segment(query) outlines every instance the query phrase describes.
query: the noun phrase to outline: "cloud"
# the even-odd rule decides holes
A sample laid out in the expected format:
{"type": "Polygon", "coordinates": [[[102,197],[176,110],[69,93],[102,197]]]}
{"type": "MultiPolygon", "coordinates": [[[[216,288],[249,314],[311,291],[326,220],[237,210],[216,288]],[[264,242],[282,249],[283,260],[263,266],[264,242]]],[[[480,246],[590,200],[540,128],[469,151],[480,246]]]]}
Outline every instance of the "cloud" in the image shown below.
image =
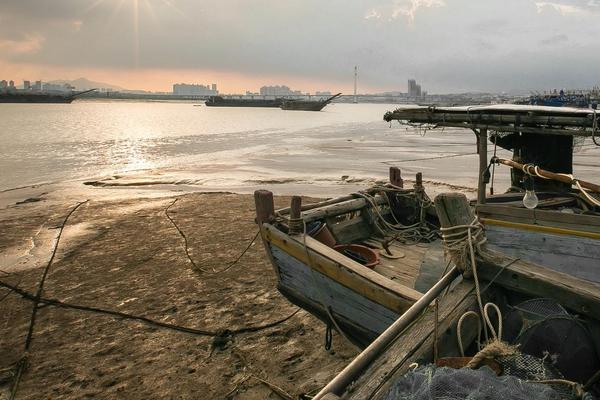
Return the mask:
{"type": "Polygon", "coordinates": [[[32,54],[37,52],[41,49],[44,42],[45,38],[40,35],[34,34],[29,34],[20,39],[2,39],[0,36],[0,52],[4,53],[13,54],[32,54]]]}
{"type": "Polygon", "coordinates": [[[600,2],[597,0],[575,1],[561,2],[536,1],[535,3],[538,13],[542,13],[547,10],[552,10],[557,12],[564,16],[575,15],[582,15],[591,14],[598,15],[600,12],[600,2]]]}
{"type": "Polygon", "coordinates": [[[388,15],[391,20],[401,17],[406,17],[411,24],[414,20],[418,10],[424,8],[432,8],[443,7],[446,5],[445,0],[394,0],[392,4],[387,5],[374,8],[369,11],[365,17],[366,19],[375,18],[379,19],[383,14],[388,15]]]}
{"type": "Polygon", "coordinates": [[[540,40],[539,43],[540,45],[547,46],[568,42],[569,40],[568,36],[565,34],[558,34],[540,40]]]}
{"type": "Polygon", "coordinates": [[[374,9],[370,10],[366,13],[364,18],[367,19],[380,19],[381,17],[381,13],[378,11],[374,9]]]}

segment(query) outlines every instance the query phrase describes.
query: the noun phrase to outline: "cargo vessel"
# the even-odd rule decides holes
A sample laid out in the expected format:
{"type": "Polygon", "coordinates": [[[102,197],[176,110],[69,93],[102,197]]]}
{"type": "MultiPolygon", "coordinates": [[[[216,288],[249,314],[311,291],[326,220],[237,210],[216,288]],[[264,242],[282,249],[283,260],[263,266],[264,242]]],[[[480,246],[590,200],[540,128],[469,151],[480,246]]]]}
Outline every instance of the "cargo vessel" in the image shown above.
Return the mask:
{"type": "Polygon", "coordinates": [[[91,89],[89,90],[64,94],[60,93],[38,92],[12,91],[0,92],[0,103],[71,103],[77,96],[94,91],[95,89],[91,89]]]}
{"type": "Polygon", "coordinates": [[[249,99],[229,98],[225,98],[221,96],[211,96],[205,103],[206,106],[219,107],[270,107],[275,108],[280,107],[284,100],[279,98],[275,99],[249,99]]]}

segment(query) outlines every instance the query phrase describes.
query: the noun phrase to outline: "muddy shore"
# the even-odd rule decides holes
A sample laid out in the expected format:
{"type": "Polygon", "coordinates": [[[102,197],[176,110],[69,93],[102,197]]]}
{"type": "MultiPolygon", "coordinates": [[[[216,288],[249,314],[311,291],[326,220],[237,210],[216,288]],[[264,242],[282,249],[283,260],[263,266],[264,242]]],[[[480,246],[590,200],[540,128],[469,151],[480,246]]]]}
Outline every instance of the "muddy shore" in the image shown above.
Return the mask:
{"type": "MultiPolygon", "coordinates": [[[[232,335],[222,332],[261,327],[289,317],[298,309],[277,292],[275,277],[259,240],[254,242],[238,263],[226,269],[244,250],[256,235],[253,196],[224,193],[194,193],[180,196],[173,205],[174,197],[92,200],[80,206],[68,220],[53,263],[45,281],[43,296],[72,304],[121,312],[165,323],[217,333],[221,336],[192,334],[105,314],[46,305],[39,308],[25,368],[18,387],[16,399],[72,399],[76,398],[171,399],[275,399],[288,394],[293,398],[318,390],[357,354],[357,350],[334,332],[332,351],[324,350],[325,325],[302,310],[275,326],[232,335]],[[183,238],[164,211],[170,206],[168,214],[187,238],[190,260],[186,254],[183,238]]],[[[35,293],[62,222],[76,202],[49,203],[41,201],[10,206],[0,211],[0,253],[2,264],[0,279],[29,293],[35,293]]],[[[12,381],[11,368],[22,358],[33,303],[8,289],[0,288],[0,399],[7,398],[12,381]]],[[[289,205],[289,197],[276,197],[276,206],[289,205]]]]}

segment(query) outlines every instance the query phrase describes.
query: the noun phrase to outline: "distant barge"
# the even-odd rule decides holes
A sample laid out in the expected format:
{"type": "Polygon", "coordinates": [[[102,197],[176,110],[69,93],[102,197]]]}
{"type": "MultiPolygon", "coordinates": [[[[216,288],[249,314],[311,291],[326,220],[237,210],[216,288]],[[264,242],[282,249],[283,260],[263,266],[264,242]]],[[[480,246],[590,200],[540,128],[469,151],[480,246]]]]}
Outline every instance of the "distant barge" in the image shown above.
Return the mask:
{"type": "Polygon", "coordinates": [[[6,92],[0,93],[0,103],[71,103],[77,96],[94,91],[96,89],[91,89],[85,91],[67,94],[47,93],[42,92],[40,93],[26,93],[17,91],[15,92],[6,92]]]}
{"type": "Polygon", "coordinates": [[[312,100],[286,100],[280,105],[281,109],[286,110],[311,111],[320,111],[328,104],[334,99],[342,95],[339,93],[324,100],[310,101],[312,100]]]}
{"type": "Polygon", "coordinates": [[[270,100],[266,99],[242,99],[226,98],[219,96],[211,96],[205,103],[206,106],[217,107],[267,107],[276,108],[280,107],[283,102],[283,99],[274,99],[270,100]]]}

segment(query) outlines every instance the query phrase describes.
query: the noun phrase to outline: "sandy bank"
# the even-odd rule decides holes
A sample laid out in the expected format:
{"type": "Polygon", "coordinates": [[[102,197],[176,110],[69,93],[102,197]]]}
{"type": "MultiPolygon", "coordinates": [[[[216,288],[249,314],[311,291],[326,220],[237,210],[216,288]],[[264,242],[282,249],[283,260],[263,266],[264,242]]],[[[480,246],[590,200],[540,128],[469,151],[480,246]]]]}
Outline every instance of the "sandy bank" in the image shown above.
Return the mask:
{"type": "MultiPolygon", "coordinates": [[[[45,284],[44,297],[147,317],[154,320],[207,331],[231,330],[265,325],[289,316],[296,310],[275,288],[275,279],[260,242],[254,243],[238,264],[224,272],[218,273],[240,254],[256,234],[252,196],[217,193],[182,195],[168,213],[187,236],[190,256],[205,272],[195,270],[186,255],[182,238],[164,212],[174,198],[144,198],[91,201],[81,206],[70,218],[45,284]]],[[[213,337],[190,334],[96,313],[46,306],[39,310],[25,370],[18,389],[17,399],[124,398],[130,399],[175,398],[181,399],[220,398],[255,399],[278,398],[271,388],[256,377],[275,385],[295,397],[319,388],[348,362],[357,351],[334,333],[334,352],[328,352],[323,349],[324,325],[303,311],[274,327],[231,336],[222,343],[215,342],[213,337]]],[[[0,280],[13,284],[28,292],[35,292],[60,222],[76,202],[40,201],[0,209],[0,251],[3,269],[10,270],[0,274],[0,280]]],[[[9,368],[21,358],[33,303],[0,288],[0,370],[9,368]]],[[[0,386],[5,395],[11,381],[9,376],[0,386]]],[[[282,207],[289,203],[289,198],[278,197],[276,201],[282,207]]]]}

